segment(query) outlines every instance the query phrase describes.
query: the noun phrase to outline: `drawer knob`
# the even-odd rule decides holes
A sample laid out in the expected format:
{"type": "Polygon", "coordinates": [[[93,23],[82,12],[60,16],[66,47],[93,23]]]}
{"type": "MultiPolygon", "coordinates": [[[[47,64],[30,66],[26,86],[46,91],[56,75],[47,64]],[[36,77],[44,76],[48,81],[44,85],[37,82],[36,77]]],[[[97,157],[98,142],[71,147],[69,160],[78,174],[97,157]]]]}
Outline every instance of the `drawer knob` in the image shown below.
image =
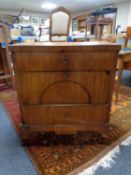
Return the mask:
{"type": "Polygon", "coordinates": [[[64,72],[64,76],[65,78],[69,77],[70,73],[69,75],[69,72],[64,72]]]}
{"type": "Polygon", "coordinates": [[[68,63],[68,59],[66,58],[63,59],[64,64],[67,64],[68,63]]]}

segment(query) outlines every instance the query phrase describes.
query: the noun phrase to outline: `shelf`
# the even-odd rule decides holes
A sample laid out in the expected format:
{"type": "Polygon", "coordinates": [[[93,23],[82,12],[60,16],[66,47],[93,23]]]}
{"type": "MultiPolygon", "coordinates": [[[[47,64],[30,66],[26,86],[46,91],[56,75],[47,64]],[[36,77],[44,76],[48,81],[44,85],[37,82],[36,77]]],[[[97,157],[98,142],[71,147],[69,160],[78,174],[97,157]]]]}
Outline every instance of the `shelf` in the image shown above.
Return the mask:
{"type": "Polygon", "coordinates": [[[87,24],[87,19],[88,15],[81,15],[83,16],[79,16],[77,17],[78,23],[78,31],[84,30],[85,32],[86,30],[86,26],[87,28],[86,22],[87,24]]]}
{"type": "Polygon", "coordinates": [[[80,26],[77,28],[86,28],[86,24],[85,26],[80,26]]]}
{"type": "Polygon", "coordinates": [[[9,74],[5,75],[0,76],[0,80],[4,79],[8,79],[11,78],[11,75],[9,74]]]}

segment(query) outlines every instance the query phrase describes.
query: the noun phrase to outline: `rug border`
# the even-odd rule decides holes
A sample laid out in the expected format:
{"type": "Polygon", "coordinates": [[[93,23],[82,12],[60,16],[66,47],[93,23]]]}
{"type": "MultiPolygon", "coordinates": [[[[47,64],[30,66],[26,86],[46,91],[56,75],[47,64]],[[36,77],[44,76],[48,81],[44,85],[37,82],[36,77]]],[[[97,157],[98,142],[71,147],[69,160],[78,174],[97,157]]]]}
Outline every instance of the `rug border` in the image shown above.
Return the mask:
{"type": "Polygon", "coordinates": [[[80,173],[86,169],[90,167],[97,162],[103,157],[106,155],[113,149],[117,146],[119,145],[130,136],[131,136],[131,131],[128,132],[121,137],[116,141],[114,142],[102,151],[95,156],[95,158],[94,158],[88,162],[80,166],[76,169],[66,175],[76,175],[80,173]]]}
{"type": "Polygon", "coordinates": [[[33,157],[30,153],[27,146],[23,146],[22,143],[22,142],[19,132],[18,132],[16,127],[15,124],[14,125],[12,118],[11,120],[11,116],[8,110],[7,109],[7,108],[3,101],[0,101],[0,103],[3,107],[5,111],[7,114],[7,116],[9,120],[10,121],[12,126],[13,126],[13,128],[15,131],[17,135],[21,145],[22,145],[29,158],[31,161],[31,162],[35,169],[37,174],[40,175],[42,175],[42,172],[39,167],[35,161],[34,159],[33,161],[33,157]]]}

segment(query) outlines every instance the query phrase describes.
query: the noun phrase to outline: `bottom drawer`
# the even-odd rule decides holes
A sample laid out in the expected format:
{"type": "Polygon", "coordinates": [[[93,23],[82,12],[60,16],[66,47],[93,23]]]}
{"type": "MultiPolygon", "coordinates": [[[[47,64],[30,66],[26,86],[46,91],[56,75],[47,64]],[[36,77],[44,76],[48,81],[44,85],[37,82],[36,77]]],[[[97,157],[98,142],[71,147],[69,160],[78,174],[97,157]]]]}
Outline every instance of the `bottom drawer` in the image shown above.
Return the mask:
{"type": "Polygon", "coordinates": [[[26,124],[30,126],[40,126],[45,125],[43,126],[52,125],[77,125],[96,124],[101,124],[105,123],[108,119],[109,115],[109,106],[107,105],[79,105],[73,104],[75,105],[23,105],[23,119],[25,123],[26,124]]]}

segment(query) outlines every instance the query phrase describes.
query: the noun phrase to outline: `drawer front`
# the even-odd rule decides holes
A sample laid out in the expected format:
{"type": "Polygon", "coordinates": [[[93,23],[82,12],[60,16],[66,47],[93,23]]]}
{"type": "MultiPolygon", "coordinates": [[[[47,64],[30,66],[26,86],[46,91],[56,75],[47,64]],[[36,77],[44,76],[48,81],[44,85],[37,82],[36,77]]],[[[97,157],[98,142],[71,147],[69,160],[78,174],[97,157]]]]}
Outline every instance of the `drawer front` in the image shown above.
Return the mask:
{"type": "Polygon", "coordinates": [[[66,70],[73,71],[98,70],[111,70],[113,69],[115,65],[114,65],[116,61],[114,61],[116,58],[116,53],[114,52],[93,52],[95,53],[89,52],[48,52],[40,53],[42,52],[38,53],[21,53],[15,54],[14,65],[15,69],[16,69],[19,71],[64,71],[66,70]]]}
{"type": "Polygon", "coordinates": [[[32,126],[33,125],[72,125],[78,125],[95,124],[93,125],[99,124],[103,124],[107,121],[109,116],[108,114],[109,106],[107,105],[77,105],[73,104],[75,105],[66,105],[62,106],[58,105],[23,105],[23,116],[24,122],[28,125],[32,126]]]}
{"type": "Polygon", "coordinates": [[[109,84],[111,80],[110,79],[110,75],[105,72],[98,72],[93,72],[44,72],[46,73],[38,72],[22,72],[18,74],[19,78],[17,83],[19,86],[20,91],[22,98],[22,103],[27,104],[75,104],[73,103],[80,104],[98,104],[102,103],[103,104],[108,103],[108,97],[110,88],[109,84]]]}

